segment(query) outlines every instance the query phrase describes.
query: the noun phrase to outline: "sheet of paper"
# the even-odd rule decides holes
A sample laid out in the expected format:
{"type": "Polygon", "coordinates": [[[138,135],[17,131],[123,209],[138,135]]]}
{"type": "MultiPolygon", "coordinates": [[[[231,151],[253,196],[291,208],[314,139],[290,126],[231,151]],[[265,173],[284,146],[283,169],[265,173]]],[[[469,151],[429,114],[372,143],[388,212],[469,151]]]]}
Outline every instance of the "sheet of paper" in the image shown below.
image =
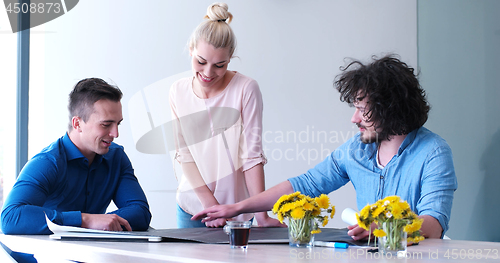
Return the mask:
{"type": "Polygon", "coordinates": [[[117,231],[111,231],[97,230],[78,227],[68,226],[62,226],[54,223],[50,221],[46,215],[45,216],[48,227],[54,234],[49,237],[53,239],[71,238],[75,238],[108,239],[138,239],[147,240],[151,242],[159,242],[163,240],[161,236],[150,235],[145,232],[138,234],[137,232],[117,231]]]}
{"type": "Polygon", "coordinates": [[[132,233],[117,231],[111,231],[97,230],[78,227],[68,226],[62,226],[51,222],[48,218],[46,214],[45,216],[48,228],[55,234],[58,233],[73,232],[92,233],[113,234],[118,234],[129,235],[132,233]]]}

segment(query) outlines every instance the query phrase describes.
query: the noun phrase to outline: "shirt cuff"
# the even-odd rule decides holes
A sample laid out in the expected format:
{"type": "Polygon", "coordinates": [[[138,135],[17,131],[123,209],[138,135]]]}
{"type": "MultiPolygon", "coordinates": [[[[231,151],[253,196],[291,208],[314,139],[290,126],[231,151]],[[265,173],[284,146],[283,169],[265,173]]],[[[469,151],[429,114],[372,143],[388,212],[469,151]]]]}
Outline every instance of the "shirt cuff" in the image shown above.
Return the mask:
{"type": "Polygon", "coordinates": [[[264,154],[261,154],[260,156],[253,158],[249,158],[245,159],[243,164],[242,167],[242,171],[244,172],[248,170],[261,163],[263,165],[267,164],[267,159],[264,154]]]}
{"type": "Polygon", "coordinates": [[[180,163],[194,162],[194,159],[191,154],[185,153],[176,153],[176,156],[173,158],[176,160],[180,163]]]}
{"type": "Polygon", "coordinates": [[[302,192],[300,181],[297,177],[291,177],[293,178],[289,178],[288,180],[291,184],[294,192],[300,191],[302,192]]]}

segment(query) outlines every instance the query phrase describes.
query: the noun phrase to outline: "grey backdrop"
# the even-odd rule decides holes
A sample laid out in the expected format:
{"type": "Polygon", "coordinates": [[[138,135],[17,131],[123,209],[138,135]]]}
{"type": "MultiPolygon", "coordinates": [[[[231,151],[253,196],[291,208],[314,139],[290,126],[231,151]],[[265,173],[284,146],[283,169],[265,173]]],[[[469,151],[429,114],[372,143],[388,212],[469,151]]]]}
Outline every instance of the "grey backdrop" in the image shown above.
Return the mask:
{"type": "Polygon", "coordinates": [[[421,84],[427,91],[432,108],[429,121],[426,126],[443,136],[452,148],[459,187],[455,194],[449,236],[458,239],[500,241],[500,228],[497,223],[500,216],[500,131],[499,117],[500,107],[498,100],[500,96],[500,20],[500,1],[493,0],[471,1],[464,0],[458,1],[452,0],[436,1],[420,0],[418,4],[418,58],[421,71],[421,84]]]}

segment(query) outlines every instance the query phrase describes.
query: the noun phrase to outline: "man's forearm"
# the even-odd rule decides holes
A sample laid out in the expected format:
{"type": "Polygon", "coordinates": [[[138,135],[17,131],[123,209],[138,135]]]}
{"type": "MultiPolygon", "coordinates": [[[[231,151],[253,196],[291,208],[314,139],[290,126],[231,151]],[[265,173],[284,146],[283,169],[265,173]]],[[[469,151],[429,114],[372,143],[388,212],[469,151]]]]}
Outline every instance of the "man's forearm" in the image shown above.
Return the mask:
{"type": "Polygon", "coordinates": [[[418,217],[424,220],[421,227],[421,230],[425,238],[441,238],[443,230],[438,220],[433,217],[429,215],[423,215],[418,217]]]}

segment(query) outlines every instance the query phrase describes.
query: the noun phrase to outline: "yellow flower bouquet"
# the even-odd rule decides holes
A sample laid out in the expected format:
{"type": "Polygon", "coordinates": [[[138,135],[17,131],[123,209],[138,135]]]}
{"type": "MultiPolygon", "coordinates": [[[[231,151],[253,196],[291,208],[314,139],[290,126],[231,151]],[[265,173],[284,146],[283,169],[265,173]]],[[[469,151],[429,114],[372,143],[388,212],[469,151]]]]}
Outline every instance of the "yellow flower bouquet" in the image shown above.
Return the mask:
{"type": "Polygon", "coordinates": [[[289,195],[285,195],[281,196],[272,209],[273,213],[277,215],[279,221],[283,223],[284,219],[288,218],[289,222],[288,226],[289,234],[290,246],[312,246],[313,240],[313,235],[322,231],[318,228],[320,223],[324,227],[328,222],[329,218],[333,218],[335,211],[335,207],[330,205],[329,199],[327,195],[323,194],[318,197],[314,198],[304,195],[299,192],[296,192],[289,195]],[[327,212],[329,215],[321,216],[322,212],[327,212]]]}
{"type": "Polygon", "coordinates": [[[407,242],[413,242],[417,243],[425,238],[420,234],[420,230],[423,220],[418,217],[415,213],[411,211],[409,204],[405,201],[401,200],[399,196],[389,196],[381,200],[379,200],[374,204],[365,206],[360,212],[356,214],[358,225],[371,233],[371,224],[376,223],[378,228],[373,231],[374,236],[379,237],[379,248],[382,253],[396,252],[401,251],[406,251],[407,242]]]}

